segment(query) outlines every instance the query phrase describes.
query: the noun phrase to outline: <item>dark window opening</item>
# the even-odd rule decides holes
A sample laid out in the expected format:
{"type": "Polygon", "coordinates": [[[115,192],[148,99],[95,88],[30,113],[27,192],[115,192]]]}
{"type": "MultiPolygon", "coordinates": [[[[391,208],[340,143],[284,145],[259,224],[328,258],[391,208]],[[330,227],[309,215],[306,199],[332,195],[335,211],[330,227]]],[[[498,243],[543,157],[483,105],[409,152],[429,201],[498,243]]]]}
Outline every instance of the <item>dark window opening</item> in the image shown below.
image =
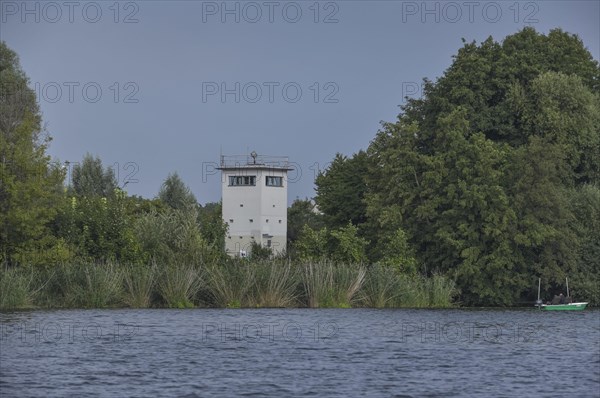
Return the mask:
{"type": "Polygon", "coordinates": [[[229,176],[229,186],[255,186],[256,184],[256,176],[229,176]]]}
{"type": "Polygon", "coordinates": [[[266,179],[266,186],[282,187],[283,185],[283,177],[267,176],[266,179]]]}

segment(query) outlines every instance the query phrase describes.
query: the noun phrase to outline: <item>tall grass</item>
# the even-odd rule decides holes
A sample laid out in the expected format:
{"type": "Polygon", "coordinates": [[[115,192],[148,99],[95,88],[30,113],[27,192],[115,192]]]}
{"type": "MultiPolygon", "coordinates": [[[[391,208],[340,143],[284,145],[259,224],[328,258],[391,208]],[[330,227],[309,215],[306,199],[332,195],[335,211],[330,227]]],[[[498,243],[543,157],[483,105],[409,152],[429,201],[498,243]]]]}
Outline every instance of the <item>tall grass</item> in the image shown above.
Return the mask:
{"type": "Polygon", "coordinates": [[[123,301],[127,306],[135,308],[147,308],[151,306],[152,297],[156,282],[157,268],[155,264],[150,266],[138,265],[128,266],[124,268],[123,289],[123,301]]]}
{"type": "Polygon", "coordinates": [[[233,262],[220,265],[213,265],[206,268],[206,289],[212,305],[219,307],[238,308],[245,306],[249,306],[248,295],[255,282],[255,268],[250,264],[242,262],[233,262]]]}
{"type": "Polygon", "coordinates": [[[453,298],[458,295],[458,290],[456,287],[455,281],[438,274],[434,274],[432,277],[427,279],[429,286],[429,307],[442,308],[452,307],[453,298]]]}
{"type": "Polygon", "coordinates": [[[382,265],[374,265],[369,268],[365,281],[359,295],[359,304],[373,308],[396,308],[400,307],[411,308],[444,308],[453,306],[452,300],[457,294],[454,281],[437,274],[429,278],[418,275],[408,275],[402,274],[395,268],[382,265]]]}
{"type": "Polygon", "coordinates": [[[306,305],[311,308],[324,307],[338,307],[347,308],[351,307],[354,301],[354,297],[361,287],[365,278],[366,270],[360,266],[337,265],[329,262],[314,263],[305,264],[300,266],[302,283],[304,288],[305,300],[306,305]]]}
{"type": "Polygon", "coordinates": [[[82,308],[102,308],[119,303],[119,299],[121,295],[123,272],[117,265],[110,264],[81,264],[72,268],[69,273],[67,278],[69,281],[67,297],[70,302],[70,306],[82,308]]]}
{"type": "Polygon", "coordinates": [[[169,308],[189,308],[194,307],[195,296],[202,287],[202,281],[200,273],[194,268],[190,266],[168,266],[160,274],[158,282],[158,292],[169,308]]]}
{"type": "Polygon", "coordinates": [[[309,263],[301,266],[301,274],[305,297],[306,305],[311,308],[318,308],[320,303],[324,302],[327,298],[331,287],[333,283],[333,274],[331,271],[331,264],[317,264],[309,263]]]}
{"type": "Polygon", "coordinates": [[[187,308],[199,305],[224,308],[259,307],[328,307],[347,308],[356,306],[378,308],[411,307],[415,308],[450,307],[458,292],[453,281],[441,275],[429,277],[401,274],[397,269],[375,264],[367,269],[358,265],[347,265],[328,262],[295,264],[289,262],[264,260],[260,262],[236,261],[209,265],[202,269],[190,266],[141,266],[121,266],[114,264],[81,263],[43,268],[0,268],[0,309],[36,307],[55,308],[99,308],[121,306],[140,308],[156,307],[187,308]]]}
{"type": "Polygon", "coordinates": [[[32,296],[30,286],[33,278],[20,270],[16,268],[11,268],[7,269],[2,267],[0,271],[0,309],[9,309],[22,308],[30,306],[32,301],[32,296]]]}
{"type": "Polygon", "coordinates": [[[398,288],[399,294],[395,307],[422,308],[428,307],[430,300],[430,294],[427,279],[422,277],[419,275],[399,275],[399,286],[398,288]]]}
{"type": "Polygon", "coordinates": [[[399,278],[400,282],[398,302],[396,304],[397,307],[423,308],[445,308],[454,306],[452,301],[457,292],[454,281],[438,274],[428,278],[420,275],[408,276],[402,274],[399,278]]]}
{"type": "Polygon", "coordinates": [[[296,268],[289,262],[264,261],[254,265],[255,283],[249,295],[249,302],[251,306],[268,308],[285,307],[293,306],[297,304],[297,277],[296,268]]]}
{"type": "Polygon", "coordinates": [[[361,290],[359,293],[359,301],[361,305],[373,308],[384,308],[397,306],[400,295],[400,283],[399,274],[396,268],[384,266],[377,264],[370,267],[367,274],[361,290]]]}

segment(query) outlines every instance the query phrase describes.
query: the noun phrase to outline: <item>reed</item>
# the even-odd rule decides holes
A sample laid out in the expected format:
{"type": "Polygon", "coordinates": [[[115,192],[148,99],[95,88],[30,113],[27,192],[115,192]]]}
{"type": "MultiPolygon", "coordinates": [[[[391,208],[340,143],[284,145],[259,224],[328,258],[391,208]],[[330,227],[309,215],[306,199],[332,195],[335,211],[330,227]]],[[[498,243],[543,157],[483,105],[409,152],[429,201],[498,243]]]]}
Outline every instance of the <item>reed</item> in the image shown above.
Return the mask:
{"type": "Polygon", "coordinates": [[[248,263],[242,261],[238,262],[233,261],[220,265],[213,265],[206,268],[206,284],[207,294],[211,305],[218,307],[236,308],[252,306],[248,299],[248,295],[252,288],[255,282],[255,268],[248,263]]]}
{"type": "Polygon", "coordinates": [[[301,265],[301,278],[304,291],[305,302],[307,306],[312,308],[325,307],[331,307],[350,308],[354,302],[355,295],[361,287],[365,278],[366,272],[363,266],[349,265],[339,265],[329,262],[315,263],[317,264],[310,263],[301,265]]]}
{"type": "Polygon", "coordinates": [[[458,295],[458,291],[456,287],[455,281],[439,274],[435,274],[430,278],[428,278],[430,298],[428,305],[429,307],[442,308],[453,307],[453,298],[458,295]]]}
{"type": "Polygon", "coordinates": [[[405,275],[401,274],[399,277],[399,295],[395,303],[394,307],[415,308],[423,308],[428,307],[430,298],[429,291],[426,278],[419,275],[405,275]]]}
{"type": "Polygon", "coordinates": [[[0,309],[11,309],[22,308],[30,306],[32,302],[32,294],[31,289],[32,275],[21,269],[15,268],[8,268],[2,267],[0,271],[0,309]]]}
{"type": "Polygon", "coordinates": [[[169,308],[190,308],[194,307],[194,302],[196,295],[202,287],[202,279],[198,270],[190,266],[167,266],[160,274],[157,285],[159,294],[169,308]]]}
{"type": "Polygon", "coordinates": [[[151,306],[153,293],[155,288],[157,269],[156,265],[154,264],[150,266],[138,265],[133,265],[124,267],[123,290],[123,301],[127,306],[135,308],[147,308],[151,306]]]}
{"type": "Polygon", "coordinates": [[[330,269],[331,264],[327,263],[323,264],[313,264],[312,262],[301,266],[301,275],[303,287],[303,291],[307,306],[311,308],[318,308],[322,302],[326,301],[330,290],[333,284],[333,274],[330,269]]]}
{"type": "Polygon", "coordinates": [[[373,308],[387,308],[396,306],[400,295],[400,285],[399,274],[396,268],[376,264],[369,268],[364,282],[358,296],[359,303],[363,306],[373,308]]]}
{"type": "Polygon", "coordinates": [[[350,308],[355,302],[355,298],[362,286],[364,282],[366,274],[366,269],[362,266],[355,265],[347,266],[335,266],[334,283],[335,288],[334,290],[335,306],[350,308]]]}
{"type": "Polygon", "coordinates": [[[254,265],[255,283],[249,295],[249,302],[252,307],[276,308],[293,306],[297,304],[297,276],[295,267],[289,262],[264,261],[254,265]]]}
{"type": "MultiPolygon", "coordinates": [[[[375,264],[366,269],[361,266],[325,262],[296,264],[278,260],[267,260],[254,262],[229,260],[223,264],[213,264],[201,269],[190,266],[172,265],[160,269],[156,266],[103,264],[88,263],[66,264],[43,268],[1,268],[0,273],[0,309],[37,307],[54,308],[102,308],[111,306],[188,308],[197,305],[223,308],[260,307],[275,307],[346,308],[352,307],[391,308],[400,307],[423,308],[444,308],[453,306],[453,300],[458,294],[454,281],[438,274],[429,277],[402,274],[397,269],[375,264]]],[[[577,285],[585,289],[587,285],[581,283],[577,285]]]]}
{"type": "Polygon", "coordinates": [[[106,264],[80,264],[74,267],[70,270],[66,269],[67,273],[66,277],[67,283],[65,295],[67,300],[66,301],[70,307],[85,308],[102,308],[117,304],[121,295],[122,282],[123,274],[120,268],[113,264],[110,263],[106,264]]]}
{"type": "Polygon", "coordinates": [[[58,265],[53,267],[32,268],[31,271],[32,278],[31,283],[31,291],[33,303],[35,306],[47,308],[56,308],[65,307],[65,302],[64,287],[59,284],[58,280],[62,272],[64,265],[58,265]]]}
{"type": "Polygon", "coordinates": [[[454,281],[442,275],[435,274],[431,277],[426,277],[419,275],[401,275],[398,277],[399,281],[399,294],[393,306],[396,307],[421,308],[446,308],[454,306],[452,300],[457,294],[454,281]]]}

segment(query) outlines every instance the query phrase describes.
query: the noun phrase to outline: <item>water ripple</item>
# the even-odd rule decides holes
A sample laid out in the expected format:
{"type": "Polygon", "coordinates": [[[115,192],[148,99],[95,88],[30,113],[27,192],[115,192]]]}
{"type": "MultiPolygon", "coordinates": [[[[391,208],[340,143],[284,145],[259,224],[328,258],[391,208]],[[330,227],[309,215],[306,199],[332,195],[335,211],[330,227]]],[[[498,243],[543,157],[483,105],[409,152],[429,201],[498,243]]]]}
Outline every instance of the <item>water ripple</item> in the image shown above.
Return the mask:
{"type": "Polygon", "coordinates": [[[178,396],[183,397],[225,396],[271,397],[302,396],[436,397],[445,396],[524,396],[551,397],[565,395],[584,397],[600,397],[600,312],[592,310],[574,314],[556,314],[527,310],[455,310],[439,311],[417,310],[309,310],[305,309],[243,310],[104,310],[32,311],[0,313],[0,396],[83,396],[114,397],[178,396]]]}

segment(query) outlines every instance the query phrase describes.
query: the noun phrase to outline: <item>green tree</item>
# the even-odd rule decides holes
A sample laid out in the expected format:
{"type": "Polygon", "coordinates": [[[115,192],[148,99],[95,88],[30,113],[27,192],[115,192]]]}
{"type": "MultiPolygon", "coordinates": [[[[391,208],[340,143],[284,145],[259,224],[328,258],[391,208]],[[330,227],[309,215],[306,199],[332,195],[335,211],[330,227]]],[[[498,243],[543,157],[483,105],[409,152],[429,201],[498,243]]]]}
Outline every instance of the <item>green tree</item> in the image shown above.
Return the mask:
{"type": "Polygon", "coordinates": [[[369,242],[358,235],[358,228],[350,223],[347,226],[330,231],[329,246],[330,258],[336,261],[346,264],[353,264],[364,263],[366,260],[366,248],[369,242]]]}
{"type": "Polygon", "coordinates": [[[48,254],[54,252],[60,258],[63,244],[49,235],[49,225],[56,213],[62,192],[62,184],[65,172],[45,154],[51,137],[44,135],[41,125],[41,116],[37,105],[34,91],[28,87],[29,81],[21,67],[16,53],[9,49],[4,42],[0,42],[0,262],[11,264],[39,263],[46,261],[48,254]]]}
{"type": "Polygon", "coordinates": [[[124,191],[117,189],[113,198],[108,198],[96,196],[70,197],[62,208],[56,220],[56,234],[76,248],[78,256],[87,259],[99,261],[117,260],[123,262],[138,262],[142,260],[139,245],[132,228],[133,220],[128,214],[128,202],[124,191]]]}
{"type": "MultiPolygon", "coordinates": [[[[502,186],[503,170],[506,166],[508,148],[503,144],[495,144],[481,134],[471,135],[468,123],[465,119],[466,111],[459,107],[455,112],[438,120],[436,137],[432,144],[436,150],[428,154],[419,153],[412,127],[403,132],[403,126],[397,126],[387,134],[380,134],[379,139],[399,139],[406,145],[400,153],[414,152],[405,156],[393,156],[393,146],[380,147],[378,156],[382,156],[379,166],[386,172],[379,181],[378,193],[372,206],[389,203],[383,207],[371,211],[382,220],[389,219],[393,229],[400,227],[412,237],[423,271],[430,274],[436,271],[448,273],[458,279],[461,285],[470,286],[463,298],[466,302],[499,303],[509,303],[520,275],[515,270],[509,243],[506,239],[510,236],[515,217],[506,194],[502,186]],[[401,218],[401,223],[393,222],[394,218],[401,218]]],[[[384,237],[384,249],[388,246],[384,237]]]]}
{"type": "Polygon", "coordinates": [[[364,197],[367,190],[365,179],[367,171],[367,156],[364,151],[360,151],[349,158],[338,153],[328,168],[317,176],[315,182],[317,194],[315,200],[319,210],[323,213],[325,225],[330,228],[336,228],[345,227],[349,221],[354,225],[360,225],[366,221],[366,205],[364,201],[364,197]]]}
{"type": "MultiPolygon", "coordinates": [[[[482,132],[490,139],[509,143],[513,145],[521,145],[527,142],[527,134],[524,134],[521,114],[515,111],[509,94],[517,87],[528,93],[531,84],[537,77],[546,72],[560,72],[567,76],[576,75],[589,90],[597,94],[600,89],[600,69],[598,63],[592,56],[578,37],[557,29],[551,30],[548,35],[537,33],[534,28],[528,27],[521,31],[506,37],[502,43],[495,42],[491,37],[478,45],[474,42],[465,44],[454,57],[453,63],[435,83],[425,79],[423,97],[418,99],[409,99],[403,109],[402,119],[409,124],[414,121],[419,124],[421,131],[420,140],[425,151],[435,134],[435,126],[440,115],[449,113],[459,105],[464,109],[473,132],[482,132]]],[[[572,88],[567,93],[576,92],[572,88]]]]}
{"type": "Polygon", "coordinates": [[[201,233],[198,222],[198,210],[192,206],[186,209],[171,209],[165,212],[153,212],[142,216],[137,219],[134,227],[137,238],[141,245],[141,249],[147,261],[152,260],[163,266],[170,265],[199,265],[206,261],[206,254],[211,254],[208,246],[201,233]]]}
{"type": "Polygon", "coordinates": [[[322,218],[322,215],[311,200],[307,199],[296,199],[288,209],[287,212],[288,217],[287,232],[288,251],[292,250],[294,244],[299,237],[301,232],[305,225],[307,225],[313,229],[319,229],[324,226],[322,218]]]}
{"type": "Polygon", "coordinates": [[[418,268],[417,269],[418,264],[412,246],[410,245],[408,237],[405,231],[399,228],[392,234],[388,235],[383,239],[384,245],[381,251],[382,253],[382,258],[380,262],[384,265],[395,268],[402,273],[412,275],[417,274],[418,268]]]}
{"type": "Polygon", "coordinates": [[[571,191],[569,198],[570,206],[576,218],[575,229],[580,243],[576,263],[576,272],[570,276],[572,293],[576,300],[589,300],[591,305],[600,306],[600,238],[600,188],[594,185],[586,184],[571,191]]]}
{"type": "Polygon", "coordinates": [[[161,200],[171,208],[182,210],[192,206],[197,206],[197,201],[194,195],[181,179],[177,173],[171,173],[163,183],[160,189],[158,197],[161,200]]]}
{"type": "Polygon", "coordinates": [[[99,156],[94,157],[89,153],[85,155],[81,164],[74,164],[72,171],[72,179],[71,186],[73,194],[80,197],[91,197],[95,196],[102,197],[112,197],[118,185],[113,169],[109,167],[105,169],[99,156]]]}
{"type": "Polygon", "coordinates": [[[578,217],[569,204],[571,192],[583,184],[597,184],[600,164],[599,66],[577,37],[555,29],[546,36],[527,28],[497,43],[491,37],[480,45],[469,43],[459,50],[451,66],[436,82],[426,81],[423,98],[408,101],[396,123],[385,123],[367,150],[369,160],[366,198],[368,218],[364,228],[380,255],[385,250],[387,237],[399,228],[406,232],[422,272],[441,271],[456,279],[464,302],[475,304],[508,305],[531,293],[532,277],[540,275],[555,283],[569,273],[576,273],[583,237],[575,226],[578,217]]]}
{"type": "Polygon", "coordinates": [[[198,204],[194,195],[177,174],[177,172],[169,175],[160,188],[158,199],[166,208],[161,207],[138,218],[135,223],[136,235],[146,259],[152,259],[163,264],[178,264],[197,265],[203,263],[210,263],[221,262],[225,257],[224,241],[227,229],[226,225],[222,220],[220,203],[209,203],[203,207],[198,204]]]}
{"type": "Polygon", "coordinates": [[[521,115],[523,129],[530,137],[534,136],[539,137],[546,143],[558,146],[563,154],[566,170],[570,174],[563,176],[563,183],[570,184],[600,183],[600,95],[594,94],[579,76],[553,72],[547,72],[540,75],[531,82],[531,87],[524,100],[524,106],[517,110],[521,115]]]}
{"type": "Polygon", "coordinates": [[[223,221],[222,214],[222,202],[211,202],[199,207],[198,221],[202,232],[202,235],[212,254],[210,259],[207,258],[207,261],[215,262],[218,261],[222,262],[226,258],[225,245],[225,238],[227,234],[228,224],[223,221]]]}
{"type": "Polygon", "coordinates": [[[366,260],[366,248],[368,241],[358,235],[358,228],[350,223],[344,227],[329,231],[326,227],[316,230],[305,224],[295,244],[295,254],[297,258],[303,261],[307,261],[332,260],[340,263],[351,264],[364,263],[366,260]]]}
{"type": "Polygon", "coordinates": [[[303,261],[316,261],[327,258],[328,254],[328,242],[329,234],[327,228],[322,228],[318,230],[313,229],[308,225],[305,224],[296,242],[295,246],[296,256],[303,261]]]}

